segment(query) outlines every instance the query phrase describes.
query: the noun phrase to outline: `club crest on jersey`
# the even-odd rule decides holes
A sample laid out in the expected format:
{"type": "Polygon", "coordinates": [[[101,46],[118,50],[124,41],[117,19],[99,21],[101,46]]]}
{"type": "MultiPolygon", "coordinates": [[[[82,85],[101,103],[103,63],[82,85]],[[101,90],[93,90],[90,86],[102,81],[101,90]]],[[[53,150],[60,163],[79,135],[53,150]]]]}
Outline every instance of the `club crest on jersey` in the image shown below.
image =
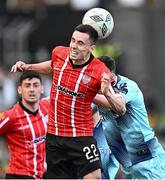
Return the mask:
{"type": "Polygon", "coordinates": [[[3,120],[5,116],[4,115],[3,113],[0,113],[0,120],[3,120]]]}
{"type": "Polygon", "coordinates": [[[91,77],[89,76],[84,74],[82,78],[82,82],[85,84],[89,83],[91,79],[91,77]]]}

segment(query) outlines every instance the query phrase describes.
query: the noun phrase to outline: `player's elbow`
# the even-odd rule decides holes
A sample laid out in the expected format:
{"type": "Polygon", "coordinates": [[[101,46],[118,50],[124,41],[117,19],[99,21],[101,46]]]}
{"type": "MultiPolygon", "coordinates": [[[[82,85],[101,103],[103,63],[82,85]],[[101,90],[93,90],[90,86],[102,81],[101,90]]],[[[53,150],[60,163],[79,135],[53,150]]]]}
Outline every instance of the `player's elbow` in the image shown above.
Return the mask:
{"type": "Polygon", "coordinates": [[[117,113],[121,116],[125,114],[126,113],[126,109],[125,105],[121,107],[119,113],[117,113]]]}
{"type": "Polygon", "coordinates": [[[118,106],[117,104],[116,109],[117,112],[116,113],[120,116],[124,115],[126,112],[126,104],[125,100],[122,96],[118,96],[118,104],[117,102],[118,106]]]}
{"type": "Polygon", "coordinates": [[[126,105],[124,100],[120,100],[118,104],[115,109],[116,113],[120,116],[124,115],[126,112],[126,105]]]}
{"type": "Polygon", "coordinates": [[[123,107],[118,108],[120,107],[117,108],[114,110],[117,115],[120,116],[124,115],[126,113],[126,109],[127,108],[123,107]]]}

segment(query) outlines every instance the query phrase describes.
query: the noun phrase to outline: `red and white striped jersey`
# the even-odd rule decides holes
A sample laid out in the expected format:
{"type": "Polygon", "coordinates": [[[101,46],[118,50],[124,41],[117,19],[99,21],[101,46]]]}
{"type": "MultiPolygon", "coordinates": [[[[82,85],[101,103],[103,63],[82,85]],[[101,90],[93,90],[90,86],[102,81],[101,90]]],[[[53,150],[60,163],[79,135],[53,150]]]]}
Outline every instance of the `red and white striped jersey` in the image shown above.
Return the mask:
{"type": "Polygon", "coordinates": [[[18,103],[13,106],[12,109],[4,111],[5,112],[0,113],[0,136],[1,134],[5,135],[8,145],[10,156],[9,166],[6,173],[9,174],[14,174],[32,176],[37,179],[42,177],[46,169],[45,146],[45,141],[47,130],[48,113],[49,107],[49,99],[43,98],[45,99],[40,100],[39,105],[39,110],[34,113],[31,112],[24,107],[21,102],[18,103]]]}
{"type": "Polygon", "coordinates": [[[109,69],[99,60],[95,58],[91,55],[91,57],[89,61],[82,65],[74,65],[68,56],[69,54],[69,48],[67,47],[58,46],[53,50],[52,54],[52,58],[51,65],[54,73],[53,77],[53,81],[51,90],[50,105],[50,109],[48,125],[48,133],[60,136],[74,137],[81,136],[93,136],[93,130],[94,126],[92,118],[92,113],[91,104],[93,99],[100,89],[101,85],[101,74],[104,72],[109,73],[109,69]]]}

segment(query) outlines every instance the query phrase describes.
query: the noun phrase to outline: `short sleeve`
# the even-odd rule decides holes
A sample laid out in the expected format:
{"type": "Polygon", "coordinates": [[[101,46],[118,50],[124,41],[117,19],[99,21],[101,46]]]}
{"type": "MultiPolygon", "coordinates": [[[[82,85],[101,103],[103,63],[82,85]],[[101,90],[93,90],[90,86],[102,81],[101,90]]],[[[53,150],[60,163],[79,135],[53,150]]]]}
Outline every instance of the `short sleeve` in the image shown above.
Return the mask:
{"type": "Polygon", "coordinates": [[[0,115],[0,134],[4,134],[12,128],[12,120],[9,115],[10,113],[10,111],[3,111],[5,112],[1,112],[0,115]]]}

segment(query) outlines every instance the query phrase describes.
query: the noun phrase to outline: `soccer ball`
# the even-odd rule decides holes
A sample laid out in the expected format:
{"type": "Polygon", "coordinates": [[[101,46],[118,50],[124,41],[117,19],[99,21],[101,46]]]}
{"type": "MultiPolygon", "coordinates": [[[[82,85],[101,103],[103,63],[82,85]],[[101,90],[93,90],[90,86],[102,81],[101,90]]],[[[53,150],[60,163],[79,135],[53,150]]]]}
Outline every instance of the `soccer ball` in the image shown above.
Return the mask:
{"type": "Polygon", "coordinates": [[[98,33],[99,39],[103,39],[108,37],[111,33],[114,27],[114,23],[113,18],[109,11],[106,10],[102,8],[93,8],[89,10],[88,10],[83,17],[82,22],[82,24],[87,24],[92,26],[98,33]]]}

